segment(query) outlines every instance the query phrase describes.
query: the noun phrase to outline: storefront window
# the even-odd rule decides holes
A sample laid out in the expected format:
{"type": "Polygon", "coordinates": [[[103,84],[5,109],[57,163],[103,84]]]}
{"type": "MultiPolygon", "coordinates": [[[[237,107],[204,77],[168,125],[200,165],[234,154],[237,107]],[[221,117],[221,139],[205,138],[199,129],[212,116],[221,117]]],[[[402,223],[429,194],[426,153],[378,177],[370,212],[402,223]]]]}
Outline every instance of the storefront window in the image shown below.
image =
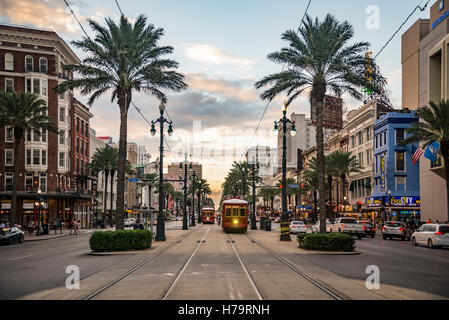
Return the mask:
{"type": "Polygon", "coordinates": [[[403,172],[405,172],[405,152],[396,152],[396,171],[403,172]]]}

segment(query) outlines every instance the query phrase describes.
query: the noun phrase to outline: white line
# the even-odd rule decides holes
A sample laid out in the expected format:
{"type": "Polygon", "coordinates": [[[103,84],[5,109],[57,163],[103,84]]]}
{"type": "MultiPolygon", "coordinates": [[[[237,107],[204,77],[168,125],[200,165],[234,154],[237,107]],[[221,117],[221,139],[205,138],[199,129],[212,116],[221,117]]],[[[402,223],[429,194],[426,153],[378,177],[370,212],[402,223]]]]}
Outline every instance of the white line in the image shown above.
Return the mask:
{"type": "Polygon", "coordinates": [[[205,239],[210,229],[209,227],[208,229],[203,237],[200,241],[192,254],[186,263],[181,270],[176,278],[171,285],[169,289],[162,298],[161,300],[166,300],[170,294],[173,289],[180,278],[182,274],[187,267],[194,256],[198,250],[205,239]]]}
{"type": "Polygon", "coordinates": [[[34,255],[28,255],[24,256],[16,258],[10,259],[10,261],[14,261],[17,260],[22,259],[33,256],[34,255]]]}

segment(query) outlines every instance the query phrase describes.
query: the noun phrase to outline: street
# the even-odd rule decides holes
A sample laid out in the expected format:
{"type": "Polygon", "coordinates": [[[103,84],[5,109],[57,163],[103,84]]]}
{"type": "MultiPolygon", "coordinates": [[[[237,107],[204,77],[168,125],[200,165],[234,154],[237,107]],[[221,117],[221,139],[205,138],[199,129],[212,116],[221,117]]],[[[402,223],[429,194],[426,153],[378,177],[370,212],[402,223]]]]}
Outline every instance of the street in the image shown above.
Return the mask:
{"type": "Polygon", "coordinates": [[[226,234],[216,225],[199,225],[187,231],[181,231],[182,222],[167,222],[167,242],[155,242],[149,252],[111,255],[89,255],[88,234],[10,246],[0,247],[1,269],[5,270],[0,277],[1,299],[87,299],[186,300],[265,300],[391,299],[406,298],[430,299],[449,298],[449,250],[412,247],[409,242],[384,240],[377,235],[375,239],[367,238],[357,241],[357,255],[333,255],[308,253],[298,248],[293,234],[291,242],[278,242],[278,224],[273,224],[273,231],[250,230],[245,234],[226,234]],[[71,264],[78,265],[81,275],[81,285],[79,290],[69,290],[65,288],[65,267],[71,264]],[[367,275],[365,271],[368,265],[377,265],[380,269],[380,284],[383,291],[369,290],[363,286],[367,275]],[[382,285],[389,286],[387,291],[382,285]]]}

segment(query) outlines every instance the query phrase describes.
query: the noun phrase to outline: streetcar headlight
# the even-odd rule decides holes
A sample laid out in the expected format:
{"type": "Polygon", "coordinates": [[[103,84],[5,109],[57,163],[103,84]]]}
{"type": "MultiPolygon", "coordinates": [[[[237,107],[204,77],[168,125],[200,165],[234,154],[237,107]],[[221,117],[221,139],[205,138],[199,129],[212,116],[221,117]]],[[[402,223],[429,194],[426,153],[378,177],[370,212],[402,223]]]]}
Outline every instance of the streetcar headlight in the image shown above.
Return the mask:
{"type": "Polygon", "coordinates": [[[238,224],[238,220],[233,220],[234,225],[235,224],[238,224]]]}

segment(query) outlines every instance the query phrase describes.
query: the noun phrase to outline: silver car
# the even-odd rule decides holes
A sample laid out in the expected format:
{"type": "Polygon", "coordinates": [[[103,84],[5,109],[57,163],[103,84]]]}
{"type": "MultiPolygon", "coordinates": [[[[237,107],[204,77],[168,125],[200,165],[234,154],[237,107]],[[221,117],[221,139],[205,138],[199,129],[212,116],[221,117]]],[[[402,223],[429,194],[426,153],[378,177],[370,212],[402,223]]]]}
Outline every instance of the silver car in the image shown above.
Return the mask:
{"type": "Polygon", "coordinates": [[[413,245],[416,246],[420,244],[422,245],[426,245],[430,248],[434,248],[444,246],[449,246],[449,224],[424,224],[417,229],[413,234],[411,240],[413,245]]]}
{"type": "Polygon", "coordinates": [[[410,240],[411,236],[411,231],[409,227],[403,222],[397,221],[387,221],[382,228],[382,235],[384,240],[388,238],[390,239],[395,238],[399,238],[403,240],[410,240]]]}
{"type": "Polygon", "coordinates": [[[293,234],[303,233],[307,233],[307,228],[303,221],[292,221],[290,224],[290,233],[293,234]]]}
{"type": "MultiPolygon", "coordinates": [[[[315,233],[319,233],[320,231],[320,221],[318,220],[315,225],[312,226],[312,232],[315,233]]],[[[332,223],[328,220],[326,220],[326,232],[328,233],[332,232],[332,223]]]]}

